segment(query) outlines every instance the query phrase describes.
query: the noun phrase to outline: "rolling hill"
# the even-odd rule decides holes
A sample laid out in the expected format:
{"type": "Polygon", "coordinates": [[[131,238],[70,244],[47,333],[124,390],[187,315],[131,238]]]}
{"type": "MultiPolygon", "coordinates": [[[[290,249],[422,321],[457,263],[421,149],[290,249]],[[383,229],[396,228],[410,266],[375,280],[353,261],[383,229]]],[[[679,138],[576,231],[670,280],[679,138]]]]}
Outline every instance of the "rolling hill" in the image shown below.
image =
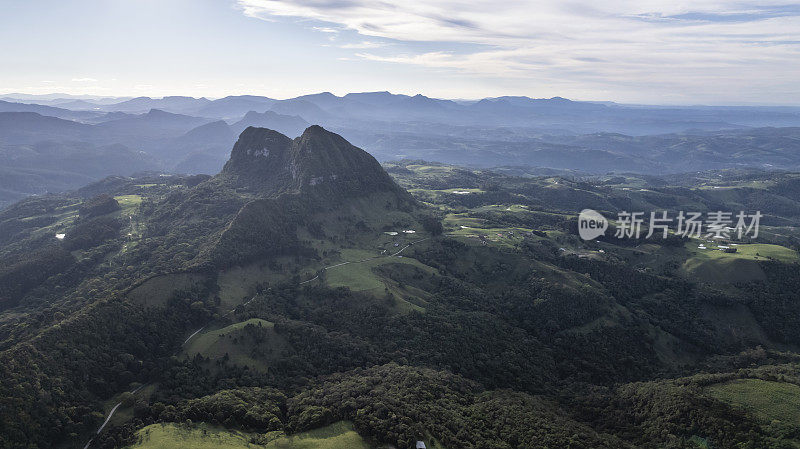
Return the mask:
{"type": "MultiPolygon", "coordinates": [[[[796,422],[766,414],[771,404],[786,408],[797,402],[798,370],[797,235],[796,172],[722,171],[657,177],[613,174],[581,178],[523,173],[516,175],[417,161],[381,165],[370,154],[320,126],[310,126],[294,139],[270,129],[247,127],[239,136],[223,169],[215,176],[157,175],[113,177],[70,193],[29,198],[0,211],[0,398],[0,446],[7,447],[202,445],[292,447],[352,445],[410,447],[419,439],[431,447],[577,447],[606,448],[784,446],[798,442],[796,422]],[[577,212],[587,207],[612,215],[623,210],[750,210],[757,207],[765,213],[759,238],[731,241],[740,249],[731,254],[689,238],[582,240],[577,234],[577,212]],[[766,398],[749,409],[738,400],[766,391],[766,398]]],[[[218,122],[189,134],[199,142],[227,128],[218,122]]]]}

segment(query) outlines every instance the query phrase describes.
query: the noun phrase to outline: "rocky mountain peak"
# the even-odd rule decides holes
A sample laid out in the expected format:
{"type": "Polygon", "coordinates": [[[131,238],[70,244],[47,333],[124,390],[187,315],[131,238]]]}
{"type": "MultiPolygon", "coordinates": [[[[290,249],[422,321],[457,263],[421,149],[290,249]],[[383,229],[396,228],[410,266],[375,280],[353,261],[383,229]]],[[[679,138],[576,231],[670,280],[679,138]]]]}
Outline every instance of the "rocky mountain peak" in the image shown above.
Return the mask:
{"type": "Polygon", "coordinates": [[[379,191],[402,191],[373,157],[363,150],[354,146],[340,136],[317,125],[309,126],[299,137],[292,140],[279,132],[264,128],[248,127],[241,134],[232,151],[231,156],[220,175],[232,181],[236,186],[268,194],[296,191],[323,191],[343,193],[349,195],[379,191]]]}

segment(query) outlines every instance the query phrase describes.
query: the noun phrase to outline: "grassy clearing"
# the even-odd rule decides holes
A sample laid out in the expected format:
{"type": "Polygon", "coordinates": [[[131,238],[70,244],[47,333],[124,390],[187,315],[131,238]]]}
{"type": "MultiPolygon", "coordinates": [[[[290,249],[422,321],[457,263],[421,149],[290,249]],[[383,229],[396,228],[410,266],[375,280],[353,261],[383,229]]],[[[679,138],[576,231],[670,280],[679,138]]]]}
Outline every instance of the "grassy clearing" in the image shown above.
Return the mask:
{"type": "Polygon", "coordinates": [[[130,447],[140,449],[230,449],[253,448],[263,448],[264,446],[249,444],[250,438],[248,434],[202,425],[190,428],[182,425],[170,424],[153,424],[138,431],[137,436],[141,438],[140,442],[130,447]]]}
{"type": "Polygon", "coordinates": [[[119,254],[125,253],[137,245],[138,241],[145,232],[145,228],[139,220],[137,213],[140,205],[143,199],[141,195],[130,194],[132,195],[123,195],[114,197],[122,208],[114,214],[118,217],[120,217],[129,224],[121,231],[126,234],[129,240],[121,249],[119,254]]]}
{"type": "Polygon", "coordinates": [[[476,188],[453,188],[437,190],[436,189],[416,188],[409,188],[408,191],[417,198],[429,203],[434,203],[442,201],[445,197],[463,195],[472,195],[485,193],[484,190],[476,188]]]}
{"type": "Polygon", "coordinates": [[[456,169],[455,166],[445,165],[438,165],[416,164],[410,164],[405,167],[408,169],[417,172],[432,173],[445,174],[453,172],[456,169]]]}
{"type": "Polygon", "coordinates": [[[363,438],[354,431],[352,423],[343,421],[322,428],[289,436],[282,437],[273,441],[266,445],[266,449],[369,449],[371,446],[364,441],[363,438]]]}
{"type": "Polygon", "coordinates": [[[449,188],[451,189],[436,190],[436,192],[439,192],[451,194],[468,194],[481,193],[485,193],[485,191],[481,189],[475,188],[449,188]]]}
{"type": "MultiPolygon", "coordinates": [[[[64,233],[75,223],[79,215],[78,208],[81,203],[77,203],[67,206],[59,207],[53,215],[56,219],[56,221],[49,225],[34,229],[31,235],[35,237],[51,237],[55,238],[55,234],[64,233]]],[[[23,219],[24,221],[28,220],[32,220],[40,217],[40,215],[34,215],[23,219]]]]}
{"type": "Polygon", "coordinates": [[[788,383],[767,381],[756,379],[741,379],[708,387],[706,391],[713,397],[738,407],[745,408],[759,418],[767,422],[776,420],[795,425],[800,425],[800,386],[788,383]]]}
{"type": "Polygon", "coordinates": [[[699,189],[704,190],[734,189],[741,188],[752,188],[765,189],[774,186],[776,183],[772,180],[757,180],[737,182],[730,184],[722,183],[724,181],[720,180],[712,183],[706,183],[698,187],[699,189]]]}
{"type": "Polygon", "coordinates": [[[508,205],[497,204],[493,205],[487,205],[478,207],[472,210],[475,212],[504,212],[514,213],[525,212],[529,212],[528,206],[516,204],[508,205]]]}
{"type": "Polygon", "coordinates": [[[137,435],[142,440],[129,449],[245,449],[368,449],[372,448],[353,428],[352,423],[343,421],[319,429],[288,436],[278,433],[277,438],[264,445],[249,443],[254,435],[201,424],[189,427],[184,425],[174,424],[153,424],[138,431],[137,435]]]}
{"type": "MultiPolygon", "coordinates": [[[[398,271],[404,271],[404,268],[417,269],[433,275],[436,270],[402,253],[396,256],[391,256],[386,254],[394,254],[404,246],[387,248],[385,254],[367,250],[344,249],[341,254],[343,261],[351,262],[345,264],[329,267],[324,274],[324,278],[327,285],[331,287],[346,287],[353,291],[366,292],[378,297],[391,295],[396,299],[395,308],[397,312],[405,313],[413,310],[423,312],[430,295],[423,291],[410,285],[402,285],[388,276],[387,271],[394,273],[398,271]]],[[[411,251],[410,247],[403,252],[407,253],[411,251]]]]}
{"type": "Polygon", "coordinates": [[[718,244],[705,242],[706,249],[698,249],[699,241],[694,240],[686,245],[689,255],[683,265],[682,269],[687,276],[694,279],[717,283],[728,283],[752,280],[763,280],[765,276],[758,262],[772,259],[787,263],[794,263],[799,261],[797,252],[778,245],[762,244],[742,244],[732,247],[737,249],[737,253],[725,253],[716,249],[718,244]]]}
{"type": "Polygon", "coordinates": [[[139,195],[122,195],[120,196],[116,196],[114,197],[118,202],[123,210],[124,211],[132,211],[140,205],[142,201],[142,197],[139,195]]]}
{"type": "Polygon", "coordinates": [[[260,349],[278,349],[281,340],[273,331],[274,323],[260,319],[254,318],[242,322],[236,323],[220,329],[214,329],[205,331],[192,338],[185,350],[185,354],[190,357],[198,353],[213,360],[221,359],[227,355],[231,363],[240,366],[247,366],[254,369],[264,371],[268,368],[264,360],[251,357],[253,342],[248,339],[243,331],[247,325],[260,326],[268,330],[268,337],[266,341],[260,344],[260,349]]]}
{"type": "Polygon", "coordinates": [[[694,279],[705,282],[716,283],[730,283],[755,280],[762,280],[766,278],[765,274],[758,264],[753,260],[729,257],[705,256],[696,256],[689,259],[684,263],[682,268],[688,277],[694,279]]]}
{"type": "Polygon", "coordinates": [[[468,228],[480,229],[486,226],[488,220],[470,217],[466,214],[462,213],[451,213],[446,216],[443,221],[443,225],[446,229],[451,230],[462,229],[462,226],[468,228]]]}
{"type": "Polygon", "coordinates": [[[518,227],[493,227],[489,225],[486,220],[476,218],[468,217],[462,214],[449,214],[443,222],[447,235],[455,237],[461,237],[477,239],[489,243],[501,246],[512,247],[525,239],[524,235],[530,235],[531,231],[530,229],[518,227]]]}
{"type": "MultiPolygon", "coordinates": [[[[772,259],[785,263],[797,263],[800,259],[797,252],[779,245],[761,244],[741,244],[728,246],[738,249],[736,253],[726,253],[720,250],[718,243],[700,239],[692,239],[682,246],[676,247],[659,245],[657,239],[634,247],[625,247],[604,243],[598,244],[607,252],[622,256],[638,267],[649,268],[659,272],[663,269],[680,268],[680,273],[685,277],[694,281],[723,284],[765,279],[765,275],[759,262],[772,259]],[[702,245],[704,249],[698,247],[702,245]]],[[[554,233],[548,232],[548,236],[555,237],[554,233]]]]}
{"type": "Polygon", "coordinates": [[[755,260],[762,260],[771,258],[786,263],[792,263],[800,261],[800,258],[797,252],[779,245],[763,244],[747,244],[745,245],[737,245],[737,253],[732,255],[745,258],[751,258],[755,260]]]}
{"type": "MultiPolygon", "coordinates": [[[[327,284],[332,287],[347,287],[354,291],[383,290],[387,285],[383,279],[372,270],[376,267],[391,263],[399,263],[413,265],[427,272],[435,272],[433,269],[412,258],[399,256],[390,257],[386,256],[359,262],[364,259],[376,256],[375,252],[355,250],[342,250],[343,261],[356,261],[348,264],[329,268],[325,273],[327,284]]],[[[394,253],[403,247],[387,250],[394,253]]]]}

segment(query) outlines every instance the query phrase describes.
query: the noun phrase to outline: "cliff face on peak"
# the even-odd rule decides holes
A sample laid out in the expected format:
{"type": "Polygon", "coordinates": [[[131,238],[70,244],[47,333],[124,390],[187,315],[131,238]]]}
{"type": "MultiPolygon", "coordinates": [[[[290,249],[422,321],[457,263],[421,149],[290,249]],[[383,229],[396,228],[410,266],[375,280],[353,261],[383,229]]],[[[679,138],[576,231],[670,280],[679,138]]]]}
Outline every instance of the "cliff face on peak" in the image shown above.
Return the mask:
{"type": "Polygon", "coordinates": [[[301,136],[291,139],[280,133],[269,129],[249,127],[242,132],[232,150],[231,156],[219,176],[231,181],[235,187],[267,195],[289,192],[320,192],[337,193],[349,196],[380,191],[391,191],[405,194],[370,154],[354,146],[340,136],[315,125],[306,129],[301,136]]]}
{"type": "MultiPolygon", "coordinates": [[[[340,240],[356,233],[380,232],[385,226],[420,229],[418,217],[422,209],[409,193],[399,186],[370,154],[352,145],[343,138],[318,126],[311,126],[295,139],[265,128],[248,127],[241,134],[233,147],[229,160],[218,175],[204,179],[191,187],[166,196],[149,216],[148,231],[152,238],[178,234],[195,249],[186,255],[186,266],[193,270],[240,265],[278,255],[316,253],[302,243],[311,235],[340,244],[340,240]],[[326,235],[322,228],[337,230],[326,235]]],[[[155,244],[154,253],[167,254],[174,250],[172,240],[166,239],[155,244]]]]}

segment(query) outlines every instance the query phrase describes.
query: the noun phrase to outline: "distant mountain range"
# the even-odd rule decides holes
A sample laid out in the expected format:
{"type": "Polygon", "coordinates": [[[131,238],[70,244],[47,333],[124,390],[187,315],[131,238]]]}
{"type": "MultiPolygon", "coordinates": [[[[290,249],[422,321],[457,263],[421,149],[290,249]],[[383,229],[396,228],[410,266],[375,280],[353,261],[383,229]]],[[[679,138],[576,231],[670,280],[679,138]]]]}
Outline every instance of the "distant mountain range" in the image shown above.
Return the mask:
{"type": "Polygon", "coordinates": [[[64,108],[35,104],[29,104],[16,102],[0,101],[0,112],[33,112],[49,116],[74,120],[89,120],[98,116],[97,114],[89,111],[76,110],[72,110],[64,108]]]}
{"type": "MultiPolygon", "coordinates": [[[[487,98],[477,101],[458,101],[431,98],[421,95],[410,96],[379,92],[350,93],[341,97],[325,92],[281,100],[252,95],[230,96],[214,100],[181,96],[128,98],[114,103],[107,98],[41,97],[19,94],[7,94],[1,98],[6,101],[51,106],[74,111],[93,112],[98,115],[108,112],[145,113],[153,109],[179,114],[230,120],[239,119],[249,111],[264,112],[268,110],[287,115],[298,115],[311,122],[332,126],[343,126],[354,121],[404,123],[423,121],[462,126],[524,127],[543,131],[557,129],[568,135],[596,132],[616,132],[634,135],[679,132],[690,130],[714,130],[766,126],[800,126],[800,107],[729,107],[624,105],[611,102],[590,102],[574,101],[560,97],[541,99],[517,96],[487,98]]],[[[4,105],[2,110],[9,111],[8,106],[4,105]]]]}
{"type": "Polygon", "coordinates": [[[800,107],[672,107],[574,101],[559,97],[543,99],[515,96],[488,98],[477,101],[450,100],[379,92],[351,93],[340,97],[327,92],[280,100],[254,95],[231,96],[215,100],[180,96],[123,98],[81,96],[8,94],[0,97],[0,162],[6,175],[0,183],[0,206],[28,194],[76,187],[101,176],[130,174],[134,170],[215,174],[221,169],[236,138],[249,126],[268,128],[294,138],[310,125],[321,125],[341,135],[383,161],[408,158],[483,167],[520,166],[575,170],[592,173],[620,172],[663,173],[725,168],[797,169],[800,165],[798,131],[800,124],[800,107]],[[26,178],[31,166],[59,176],[26,178]],[[97,160],[90,161],[73,158],[78,147],[97,160]],[[48,148],[49,153],[22,151],[22,148],[48,148]]]}

